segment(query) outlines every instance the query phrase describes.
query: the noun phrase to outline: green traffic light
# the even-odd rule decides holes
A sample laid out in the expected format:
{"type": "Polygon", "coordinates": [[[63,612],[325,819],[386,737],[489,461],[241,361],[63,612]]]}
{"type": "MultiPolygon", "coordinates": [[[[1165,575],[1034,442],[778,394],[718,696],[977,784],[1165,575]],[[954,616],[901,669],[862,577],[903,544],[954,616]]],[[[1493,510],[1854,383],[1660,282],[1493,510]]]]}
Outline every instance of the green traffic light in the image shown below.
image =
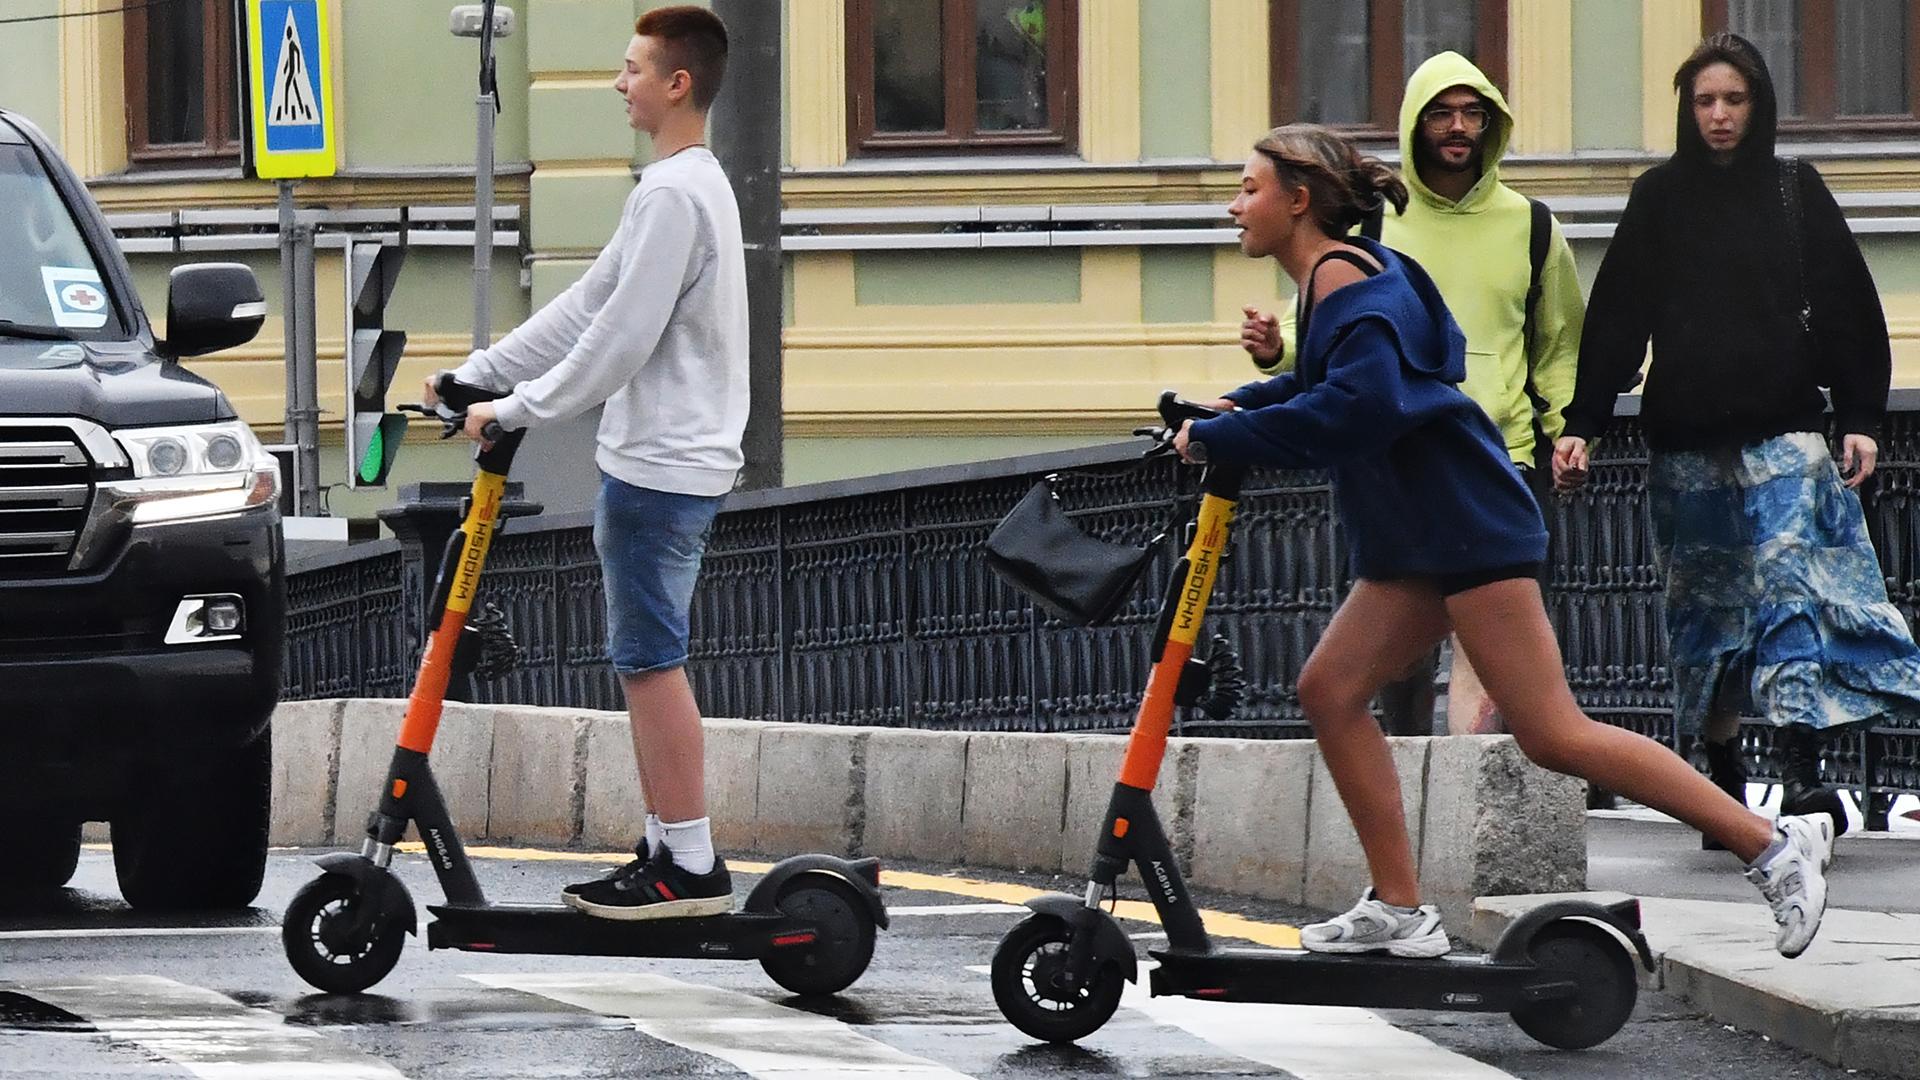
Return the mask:
{"type": "Polygon", "coordinates": [[[384,424],[375,427],[371,435],[366,452],[358,465],[358,475],[361,483],[376,484],[381,480],[385,461],[384,444],[384,424]]]}

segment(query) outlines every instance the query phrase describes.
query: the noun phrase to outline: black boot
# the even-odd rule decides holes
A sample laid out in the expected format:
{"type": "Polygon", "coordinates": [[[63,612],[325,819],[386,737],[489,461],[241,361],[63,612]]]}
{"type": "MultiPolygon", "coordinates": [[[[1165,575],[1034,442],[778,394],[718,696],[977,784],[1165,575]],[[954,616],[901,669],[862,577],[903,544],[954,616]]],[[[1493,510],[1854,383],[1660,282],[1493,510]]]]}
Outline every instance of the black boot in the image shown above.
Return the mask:
{"type": "MultiPolygon", "coordinates": [[[[1708,768],[1708,775],[1714,784],[1745,806],[1748,774],[1737,733],[1732,739],[1719,743],[1702,740],[1702,745],[1708,768]]],[[[1724,845],[1703,833],[1701,846],[1702,850],[1713,851],[1725,850],[1724,845]]]]}
{"type": "Polygon", "coordinates": [[[1792,724],[1775,730],[1775,749],[1782,782],[1782,799],[1780,811],[1781,816],[1827,813],[1833,820],[1835,837],[1848,829],[1848,819],[1838,790],[1821,783],[1819,776],[1819,734],[1808,724],[1792,724]]]}

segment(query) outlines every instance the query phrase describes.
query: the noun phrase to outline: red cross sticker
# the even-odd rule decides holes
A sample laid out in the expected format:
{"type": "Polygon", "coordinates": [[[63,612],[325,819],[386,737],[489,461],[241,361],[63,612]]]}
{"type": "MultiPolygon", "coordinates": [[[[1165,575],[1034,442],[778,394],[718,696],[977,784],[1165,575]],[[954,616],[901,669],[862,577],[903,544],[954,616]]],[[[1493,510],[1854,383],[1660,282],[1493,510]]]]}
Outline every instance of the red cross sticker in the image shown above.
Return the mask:
{"type": "Polygon", "coordinates": [[[70,307],[80,311],[96,311],[103,305],[104,298],[101,293],[83,284],[72,284],[61,291],[61,300],[70,307]]]}

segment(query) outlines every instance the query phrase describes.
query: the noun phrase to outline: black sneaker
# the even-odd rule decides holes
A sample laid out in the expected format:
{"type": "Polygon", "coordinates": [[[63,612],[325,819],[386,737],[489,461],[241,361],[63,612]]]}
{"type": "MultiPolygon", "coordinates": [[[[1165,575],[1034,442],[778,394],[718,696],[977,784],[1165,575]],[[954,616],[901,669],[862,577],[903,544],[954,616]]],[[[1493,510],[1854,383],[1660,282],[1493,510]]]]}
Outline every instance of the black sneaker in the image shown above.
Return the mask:
{"type": "Polygon", "coordinates": [[[588,886],[616,880],[637,872],[640,868],[653,859],[654,855],[650,850],[648,842],[644,837],[634,847],[635,858],[623,865],[606,873],[590,882],[576,883],[565,886],[562,891],[563,898],[574,896],[588,886]]]}
{"type": "Polygon", "coordinates": [[[641,865],[635,872],[585,884],[562,897],[565,903],[592,916],[621,920],[636,920],[712,916],[732,911],[732,880],[723,860],[716,858],[713,870],[700,876],[687,872],[667,855],[641,865]]]}

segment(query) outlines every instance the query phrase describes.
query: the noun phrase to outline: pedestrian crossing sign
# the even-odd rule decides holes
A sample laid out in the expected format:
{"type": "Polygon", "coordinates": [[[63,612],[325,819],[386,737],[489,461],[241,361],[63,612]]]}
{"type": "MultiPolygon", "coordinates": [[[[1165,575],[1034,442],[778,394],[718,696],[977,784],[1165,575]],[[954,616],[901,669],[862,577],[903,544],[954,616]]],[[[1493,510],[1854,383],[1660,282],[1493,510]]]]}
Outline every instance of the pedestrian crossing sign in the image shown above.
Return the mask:
{"type": "Polygon", "coordinates": [[[250,110],[249,139],[254,172],[259,178],[272,179],[332,176],[337,167],[326,0],[246,0],[250,110]]]}

